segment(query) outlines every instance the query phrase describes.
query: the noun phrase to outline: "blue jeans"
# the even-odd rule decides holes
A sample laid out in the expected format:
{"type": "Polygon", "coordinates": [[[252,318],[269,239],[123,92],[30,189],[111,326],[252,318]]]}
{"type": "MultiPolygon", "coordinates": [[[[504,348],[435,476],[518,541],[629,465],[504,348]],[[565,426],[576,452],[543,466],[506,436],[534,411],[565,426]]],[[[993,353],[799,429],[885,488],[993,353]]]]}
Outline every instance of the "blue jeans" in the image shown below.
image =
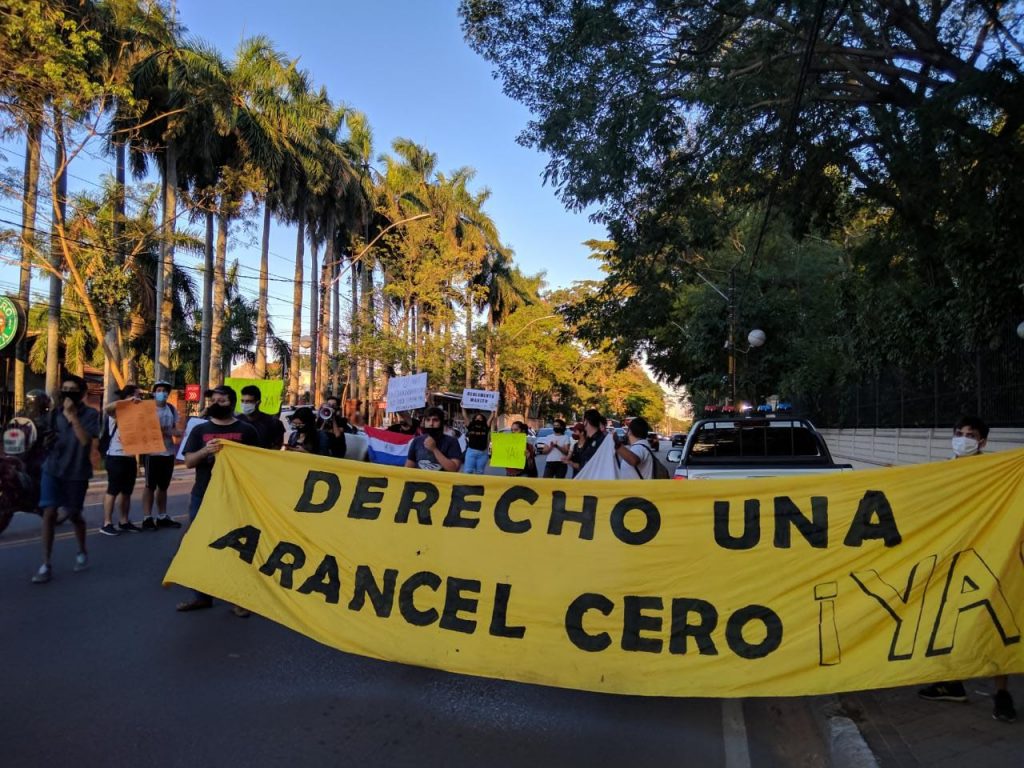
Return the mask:
{"type": "Polygon", "coordinates": [[[465,456],[464,471],[471,474],[484,474],[488,459],[486,451],[471,448],[467,448],[465,456]]]}

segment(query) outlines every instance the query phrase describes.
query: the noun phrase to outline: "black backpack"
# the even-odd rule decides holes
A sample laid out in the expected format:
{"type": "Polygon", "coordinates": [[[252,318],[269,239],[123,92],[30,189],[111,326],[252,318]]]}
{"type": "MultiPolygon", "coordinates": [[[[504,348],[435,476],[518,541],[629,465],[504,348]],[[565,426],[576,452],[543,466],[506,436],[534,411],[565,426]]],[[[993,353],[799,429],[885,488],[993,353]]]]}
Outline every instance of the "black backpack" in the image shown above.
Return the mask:
{"type": "MultiPolygon", "coordinates": [[[[671,479],[671,476],[663,463],[658,460],[648,446],[644,443],[636,443],[643,446],[651,456],[652,462],[652,479],[671,479]]],[[[639,467],[633,467],[641,478],[639,467]]]]}
{"type": "Polygon", "coordinates": [[[114,426],[112,432],[109,428],[111,416],[104,414],[104,424],[99,437],[98,448],[101,456],[106,456],[112,440],[113,435],[117,432],[117,423],[115,419],[114,426]]]}

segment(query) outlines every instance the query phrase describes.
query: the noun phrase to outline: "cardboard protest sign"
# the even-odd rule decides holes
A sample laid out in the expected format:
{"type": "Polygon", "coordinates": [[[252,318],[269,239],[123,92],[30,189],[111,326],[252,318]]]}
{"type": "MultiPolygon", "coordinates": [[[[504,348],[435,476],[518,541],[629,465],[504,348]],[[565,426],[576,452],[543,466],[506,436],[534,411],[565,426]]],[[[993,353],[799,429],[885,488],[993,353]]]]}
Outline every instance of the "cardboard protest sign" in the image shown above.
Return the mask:
{"type": "Polygon", "coordinates": [[[193,429],[199,424],[204,423],[206,419],[195,417],[190,417],[187,422],[176,456],[176,460],[183,461],[184,459],[184,448],[193,429]]]}
{"type": "Polygon", "coordinates": [[[386,413],[393,413],[418,409],[423,407],[426,402],[427,372],[413,375],[393,378],[389,379],[386,400],[386,413]]]}
{"type": "Polygon", "coordinates": [[[491,455],[490,462],[491,466],[518,469],[525,469],[527,435],[524,433],[496,432],[491,434],[491,455]]]}
{"type": "Polygon", "coordinates": [[[461,673],[595,691],[656,696],[740,697],[809,695],[1024,672],[1024,561],[1024,450],[993,453],[953,462],[834,474],[697,482],[544,480],[425,471],[301,454],[281,454],[229,442],[221,452],[199,515],[188,530],[165,578],[240,605],[345,652],[461,673]]]}
{"type": "Polygon", "coordinates": [[[115,418],[119,437],[125,454],[129,456],[165,452],[166,448],[156,410],[156,403],[152,400],[119,400],[116,404],[115,418]]]}
{"type": "Polygon", "coordinates": [[[462,395],[462,407],[468,410],[483,410],[492,412],[497,410],[499,406],[499,393],[496,391],[471,389],[464,389],[462,395]]]}
{"type": "Polygon", "coordinates": [[[284,382],[279,379],[250,379],[227,377],[223,382],[234,389],[237,397],[240,401],[242,387],[250,385],[256,386],[261,392],[260,412],[273,415],[278,415],[281,409],[283,386],[284,382]]]}

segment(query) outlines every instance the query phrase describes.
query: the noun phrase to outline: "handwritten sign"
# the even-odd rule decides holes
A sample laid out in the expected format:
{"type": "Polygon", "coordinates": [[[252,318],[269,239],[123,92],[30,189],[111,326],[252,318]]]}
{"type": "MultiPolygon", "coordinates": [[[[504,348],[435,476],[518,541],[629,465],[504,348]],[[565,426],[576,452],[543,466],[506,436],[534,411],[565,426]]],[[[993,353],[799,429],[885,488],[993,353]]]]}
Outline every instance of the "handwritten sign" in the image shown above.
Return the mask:
{"type": "Polygon", "coordinates": [[[492,434],[492,445],[491,466],[518,469],[525,469],[527,435],[523,433],[505,433],[500,432],[492,434]]]}
{"type": "Polygon", "coordinates": [[[166,449],[156,409],[156,403],[152,400],[137,401],[133,400],[123,400],[116,403],[116,419],[118,432],[125,454],[129,456],[164,452],[166,449]]]}
{"type": "Polygon", "coordinates": [[[468,410],[483,410],[492,412],[497,410],[499,405],[499,393],[496,391],[471,389],[464,389],[462,395],[462,407],[468,410]]]}
{"type": "Polygon", "coordinates": [[[426,402],[427,372],[408,376],[391,378],[388,383],[388,387],[386,399],[386,413],[393,413],[423,408],[426,402]]]}
{"type": "Polygon", "coordinates": [[[260,390],[261,396],[259,410],[264,413],[276,415],[280,412],[283,388],[283,381],[279,379],[251,379],[228,377],[223,382],[234,389],[239,401],[241,397],[241,388],[251,385],[255,386],[260,390]]]}
{"type": "Polygon", "coordinates": [[[182,461],[184,460],[184,448],[193,429],[199,424],[204,423],[206,419],[195,417],[190,417],[186,425],[176,458],[177,460],[182,461]]]}

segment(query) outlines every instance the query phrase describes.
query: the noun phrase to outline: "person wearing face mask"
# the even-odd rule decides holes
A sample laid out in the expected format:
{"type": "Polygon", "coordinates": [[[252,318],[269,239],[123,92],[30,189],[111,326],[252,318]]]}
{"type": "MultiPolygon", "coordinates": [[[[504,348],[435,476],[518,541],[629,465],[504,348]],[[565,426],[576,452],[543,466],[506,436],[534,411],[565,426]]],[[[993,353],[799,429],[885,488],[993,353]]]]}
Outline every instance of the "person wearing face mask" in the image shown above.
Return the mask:
{"type": "MultiPolygon", "coordinates": [[[[234,389],[224,384],[211,390],[211,398],[206,410],[208,421],[195,426],[189,435],[183,450],[185,467],[195,469],[195,481],[190,495],[189,520],[195,520],[210,482],[217,454],[226,442],[233,441],[252,446],[258,446],[259,436],[253,426],[237,419],[235,415],[236,395],[234,389]]],[[[212,597],[195,590],[193,599],[177,604],[177,610],[185,612],[209,608],[213,605],[212,597]]],[[[233,612],[240,617],[247,617],[250,612],[236,605],[233,612]]]]}
{"type": "Polygon", "coordinates": [[[488,457],[487,451],[490,439],[490,434],[496,425],[497,417],[497,412],[493,410],[488,417],[483,411],[477,411],[471,418],[467,411],[463,409],[463,417],[466,424],[466,430],[467,446],[464,459],[464,471],[471,474],[485,474],[488,457]]]}
{"type": "MultiPolygon", "coordinates": [[[[987,443],[990,427],[981,419],[974,416],[962,416],[954,427],[951,443],[953,458],[957,459],[980,454],[987,443]]],[[[1010,723],[1015,722],[1016,714],[1013,700],[1008,688],[1008,677],[1003,675],[993,677],[995,692],[993,696],[993,719],[1010,723]]],[[[967,702],[966,691],[962,681],[946,681],[936,683],[919,690],[918,694],[920,698],[931,701],[967,702]]]]}
{"type": "Polygon", "coordinates": [[[432,407],[427,410],[422,422],[422,433],[411,441],[405,467],[437,471],[458,472],[462,465],[462,451],[457,439],[444,434],[445,413],[440,407],[432,407]]]}
{"type": "Polygon", "coordinates": [[[541,452],[546,458],[545,467],[543,477],[562,479],[566,477],[569,466],[568,462],[572,452],[573,440],[567,433],[566,421],[559,419],[554,419],[552,423],[553,429],[553,435],[549,436],[541,452]]]}
{"type": "Polygon", "coordinates": [[[294,411],[292,415],[289,417],[292,429],[285,447],[286,450],[326,456],[330,455],[330,447],[328,435],[317,428],[316,419],[313,409],[308,406],[302,406],[294,411]]]}
{"type": "Polygon", "coordinates": [[[145,477],[146,481],[142,499],[143,517],[141,527],[143,531],[154,531],[169,528],[181,528],[181,523],[171,518],[167,512],[167,491],[172,477],[175,461],[174,438],[181,434],[177,428],[178,416],[176,408],[167,401],[173,388],[169,382],[161,380],[153,385],[152,391],[165,448],[161,453],[145,455],[144,459],[145,477]],[[152,517],[154,500],[157,508],[157,518],[152,517]]]}
{"type": "MultiPolygon", "coordinates": [[[[517,468],[506,467],[506,476],[514,476],[537,477],[536,452],[534,445],[527,440],[525,448],[525,460],[523,469],[517,468]]],[[[511,424],[510,429],[512,433],[528,434],[528,427],[526,423],[521,421],[516,421],[511,424]]]]}
{"type": "Polygon", "coordinates": [[[254,385],[247,385],[241,389],[241,411],[240,420],[249,424],[256,430],[259,438],[258,446],[270,450],[280,450],[284,444],[285,434],[284,424],[277,418],[260,410],[261,398],[261,393],[258,387],[254,385]]]}
{"type": "Polygon", "coordinates": [[[49,452],[42,466],[39,507],[43,510],[42,526],[43,562],[31,582],[38,584],[49,582],[52,577],[51,557],[58,509],[63,507],[73,526],[78,548],[74,566],[76,572],[87,569],[86,530],[82,510],[89,480],[93,473],[91,458],[92,443],[99,435],[101,423],[99,412],[83,403],[86,392],[86,382],[79,377],[67,373],[63,378],[51,415],[51,434],[49,452]]]}

